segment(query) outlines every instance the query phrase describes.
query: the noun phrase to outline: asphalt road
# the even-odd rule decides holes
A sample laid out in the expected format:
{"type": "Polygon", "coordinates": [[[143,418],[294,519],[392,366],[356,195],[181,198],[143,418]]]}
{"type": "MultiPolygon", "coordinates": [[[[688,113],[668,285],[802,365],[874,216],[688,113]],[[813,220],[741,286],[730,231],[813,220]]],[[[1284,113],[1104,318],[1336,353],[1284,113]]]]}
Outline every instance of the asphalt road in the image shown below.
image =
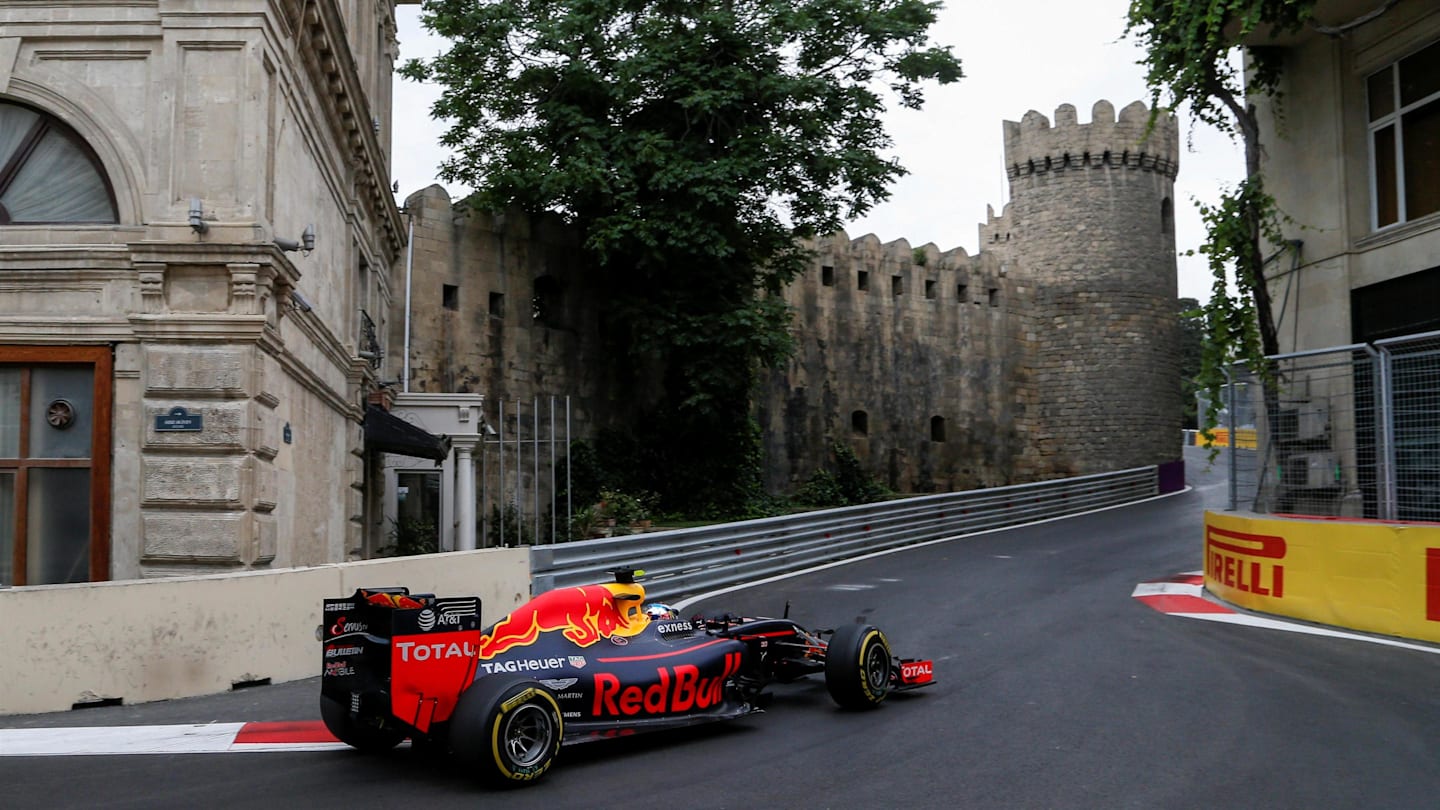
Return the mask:
{"type": "MultiPolygon", "coordinates": [[[[1120,509],[924,547],[727,594],[700,607],[777,615],[789,599],[793,618],[814,626],[832,626],[862,617],[886,630],[896,654],[935,658],[937,686],[893,698],[873,713],[836,711],[820,682],[784,686],[766,713],[729,724],[564,749],[552,773],[534,787],[499,793],[474,785],[458,767],[403,749],[378,758],[345,752],[0,758],[0,808],[244,808],[471,807],[493,803],[509,808],[990,807],[1018,808],[1233,807],[1258,808],[1433,808],[1440,802],[1440,776],[1432,760],[1440,745],[1440,699],[1432,685],[1440,656],[1367,643],[1189,620],[1156,613],[1130,597],[1135,583],[1199,569],[1202,508],[1223,506],[1224,478],[1191,458],[1191,492],[1120,509]]],[[[0,717],[0,727],[53,727],[314,719],[318,678],[213,697],[47,715],[0,717]]]]}

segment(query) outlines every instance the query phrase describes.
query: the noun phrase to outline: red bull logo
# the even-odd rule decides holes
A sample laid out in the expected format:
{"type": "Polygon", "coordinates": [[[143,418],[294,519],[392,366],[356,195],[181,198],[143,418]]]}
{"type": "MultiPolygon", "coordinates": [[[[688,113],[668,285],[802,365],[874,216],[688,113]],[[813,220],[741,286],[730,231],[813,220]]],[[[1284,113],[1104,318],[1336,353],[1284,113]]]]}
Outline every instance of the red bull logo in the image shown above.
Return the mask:
{"type": "Polygon", "coordinates": [[[491,633],[481,637],[478,658],[487,660],[514,648],[534,644],[542,633],[559,631],[567,639],[581,647],[588,647],[603,638],[634,636],[644,629],[649,620],[638,608],[644,591],[635,599],[636,609],[622,612],[616,607],[616,589],[621,589],[628,595],[639,587],[634,585],[590,585],[556,590],[536,597],[496,624],[491,633]]]}
{"type": "Polygon", "coordinates": [[[592,714],[596,717],[617,717],[644,714],[658,715],[706,709],[723,703],[725,682],[740,670],[742,656],[739,652],[726,654],[724,671],[719,675],[704,677],[696,666],[657,667],[657,680],[647,686],[633,685],[623,687],[618,677],[609,673],[596,673],[594,680],[594,699],[592,714]]]}

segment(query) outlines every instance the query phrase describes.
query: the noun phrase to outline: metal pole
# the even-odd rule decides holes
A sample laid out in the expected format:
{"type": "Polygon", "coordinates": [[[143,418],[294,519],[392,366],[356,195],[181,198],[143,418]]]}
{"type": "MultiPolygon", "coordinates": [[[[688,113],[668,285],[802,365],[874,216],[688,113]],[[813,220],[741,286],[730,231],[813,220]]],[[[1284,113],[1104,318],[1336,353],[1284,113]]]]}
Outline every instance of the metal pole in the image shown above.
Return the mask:
{"type": "Polygon", "coordinates": [[[521,418],[522,414],[521,401],[517,398],[515,409],[516,425],[516,436],[515,447],[517,456],[515,465],[516,475],[516,486],[514,499],[516,534],[516,547],[523,547],[523,522],[520,511],[520,507],[523,501],[523,483],[521,471],[523,467],[522,423],[521,418]]]}
{"type": "Polygon", "coordinates": [[[413,214],[407,211],[407,218],[408,222],[405,283],[405,301],[403,335],[402,392],[406,393],[410,392],[410,360],[412,289],[413,250],[414,245],[413,226],[413,214]]]}
{"type": "Polygon", "coordinates": [[[505,428],[504,407],[503,399],[498,404],[499,409],[497,422],[499,429],[497,442],[499,458],[499,517],[497,538],[499,546],[503,548],[506,544],[505,534],[506,490],[506,476],[504,442],[503,432],[505,428]]]}
{"type": "Polygon", "coordinates": [[[558,518],[556,504],[556,458],[555,435],[555,412],[556,398],[552,395],[550,399],[550,421],[549,438],[550,460],[550,495],[551,533],[550,541],[553,545],[556,541],[558,518]]]}
{"type": "Polygon", "coordinates": [[[1235,511],[1238,506],[1238,485],[1237,478],[1238,474],[1235,408],[1235,382],[1230,367],[1225,369],[1226,384],[1227,415],[1229,436],[1228,469],[1228,511],[1235,511]]]}
{"type": "Polygon", "coordinates": [[[539,400],[537,394],[532,400],[532,436],[533,474],[532,483],[534,510],[534,530],[532,535],[534,544],[539,546],[542,533],[540,525],[541,516],[540,512],[539,443],[539,400]]]}
{"type": "Polygon", "coordinates": [[[1392,359],[1388,346],[1380,346],[1378,361],[1378,388],[1375,399],[1377,409],[1379,436],[1377,462],[1380,466],[1380,495],[1377,506],[1377,516],[1383,520],[1396,520],[1398,516],[1398,497],[1396,477],[1396,459],[1393,387],[1394,385],[1392,359]]]}
{"type": "Polygon", "coordinates": [[[571,446],[571,414],[570,399],[568,395],[565,400],[566,410],[565,418],[566,430],[566,451],[567,471],[566,480],[567,502],[567,539],[571,538],[573,530],[573,516],[571,446]]]}
{"type": "Polygon", "coordinates": [[[480,518],[481,528],[481,548],[488,548],[488,528],[489,524],[488,515],[484,511],[484,506],[488,504],[488,438],[485,434],[484,425],[482,420],[480,444],[481,470],[481,514],[480,518]]]}

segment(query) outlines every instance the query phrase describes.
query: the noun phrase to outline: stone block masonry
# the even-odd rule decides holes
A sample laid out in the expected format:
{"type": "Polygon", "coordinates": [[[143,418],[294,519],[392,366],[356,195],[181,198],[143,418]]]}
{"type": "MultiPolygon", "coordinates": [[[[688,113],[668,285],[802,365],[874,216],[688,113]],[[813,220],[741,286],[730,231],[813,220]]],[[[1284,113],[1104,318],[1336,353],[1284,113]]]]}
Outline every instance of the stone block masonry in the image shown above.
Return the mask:
{"type": "MultiPolygon", "coordinates": [[[[796,353],[785,367],[769,371],[753,404],[765,441],[767,488],[788,491],[824,465],[831,441],[846,443],[880,480],[899,492],[952,491],[1151,464],[1179,457],[1178,374],[1175,327],[1176,276],[1172,193],[1179,152],[1176,122],[1163,116],[1151,126],[1149,110],[1137,101],[1119,112],[1101,100],[1085,125],[1066,104],[1050,119],[1034,111],[1003,126],[1011,202],[979,226],[981,249],[977,254],[837,233],[815,241],[812,267],[785,292],[795,314],[796,353]]],[[[488,402],[571,395],[577,407],[576,436],[624,421],[629,402],[606,389],[590,360],[602,351],[586,278],[579,271],[577,239],[559,223],[514,212],[496,217],[462,211],[433,185],[406,200],[415,222],[410,390],[485,393],[488,402]]]]}

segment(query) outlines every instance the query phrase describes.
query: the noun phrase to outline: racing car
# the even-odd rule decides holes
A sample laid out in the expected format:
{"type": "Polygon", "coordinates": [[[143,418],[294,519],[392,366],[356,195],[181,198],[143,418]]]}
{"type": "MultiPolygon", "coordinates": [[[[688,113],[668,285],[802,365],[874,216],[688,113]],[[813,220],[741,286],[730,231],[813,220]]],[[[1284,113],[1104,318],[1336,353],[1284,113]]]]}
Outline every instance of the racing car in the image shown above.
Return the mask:
{"type": "Polygon", "coordinates": [[[406,587],[361,588],[345,599],[325,599],[319,637],[322,642],[321,717],[335,738],[363,752],[385,751],[410,738],[412,745],[450,753],[490,784],[517,785],[533,782],[548,772],[563,745],[742,717],[762,710],[771,697],[766,686],[821,674],[833,701],[846,710],[878,707],[889,694],[933,684],[932,661],[894,657],[884,633],[869,624],[845,624],[833,630],[807,630],[787,618],[716,615],[682,618],[669,606],[646,603],[641,570],[616,570],[613,582],[557,589],[538,595],[488,628],[480,628],[480,599],[412,593],[406,587]]]}

